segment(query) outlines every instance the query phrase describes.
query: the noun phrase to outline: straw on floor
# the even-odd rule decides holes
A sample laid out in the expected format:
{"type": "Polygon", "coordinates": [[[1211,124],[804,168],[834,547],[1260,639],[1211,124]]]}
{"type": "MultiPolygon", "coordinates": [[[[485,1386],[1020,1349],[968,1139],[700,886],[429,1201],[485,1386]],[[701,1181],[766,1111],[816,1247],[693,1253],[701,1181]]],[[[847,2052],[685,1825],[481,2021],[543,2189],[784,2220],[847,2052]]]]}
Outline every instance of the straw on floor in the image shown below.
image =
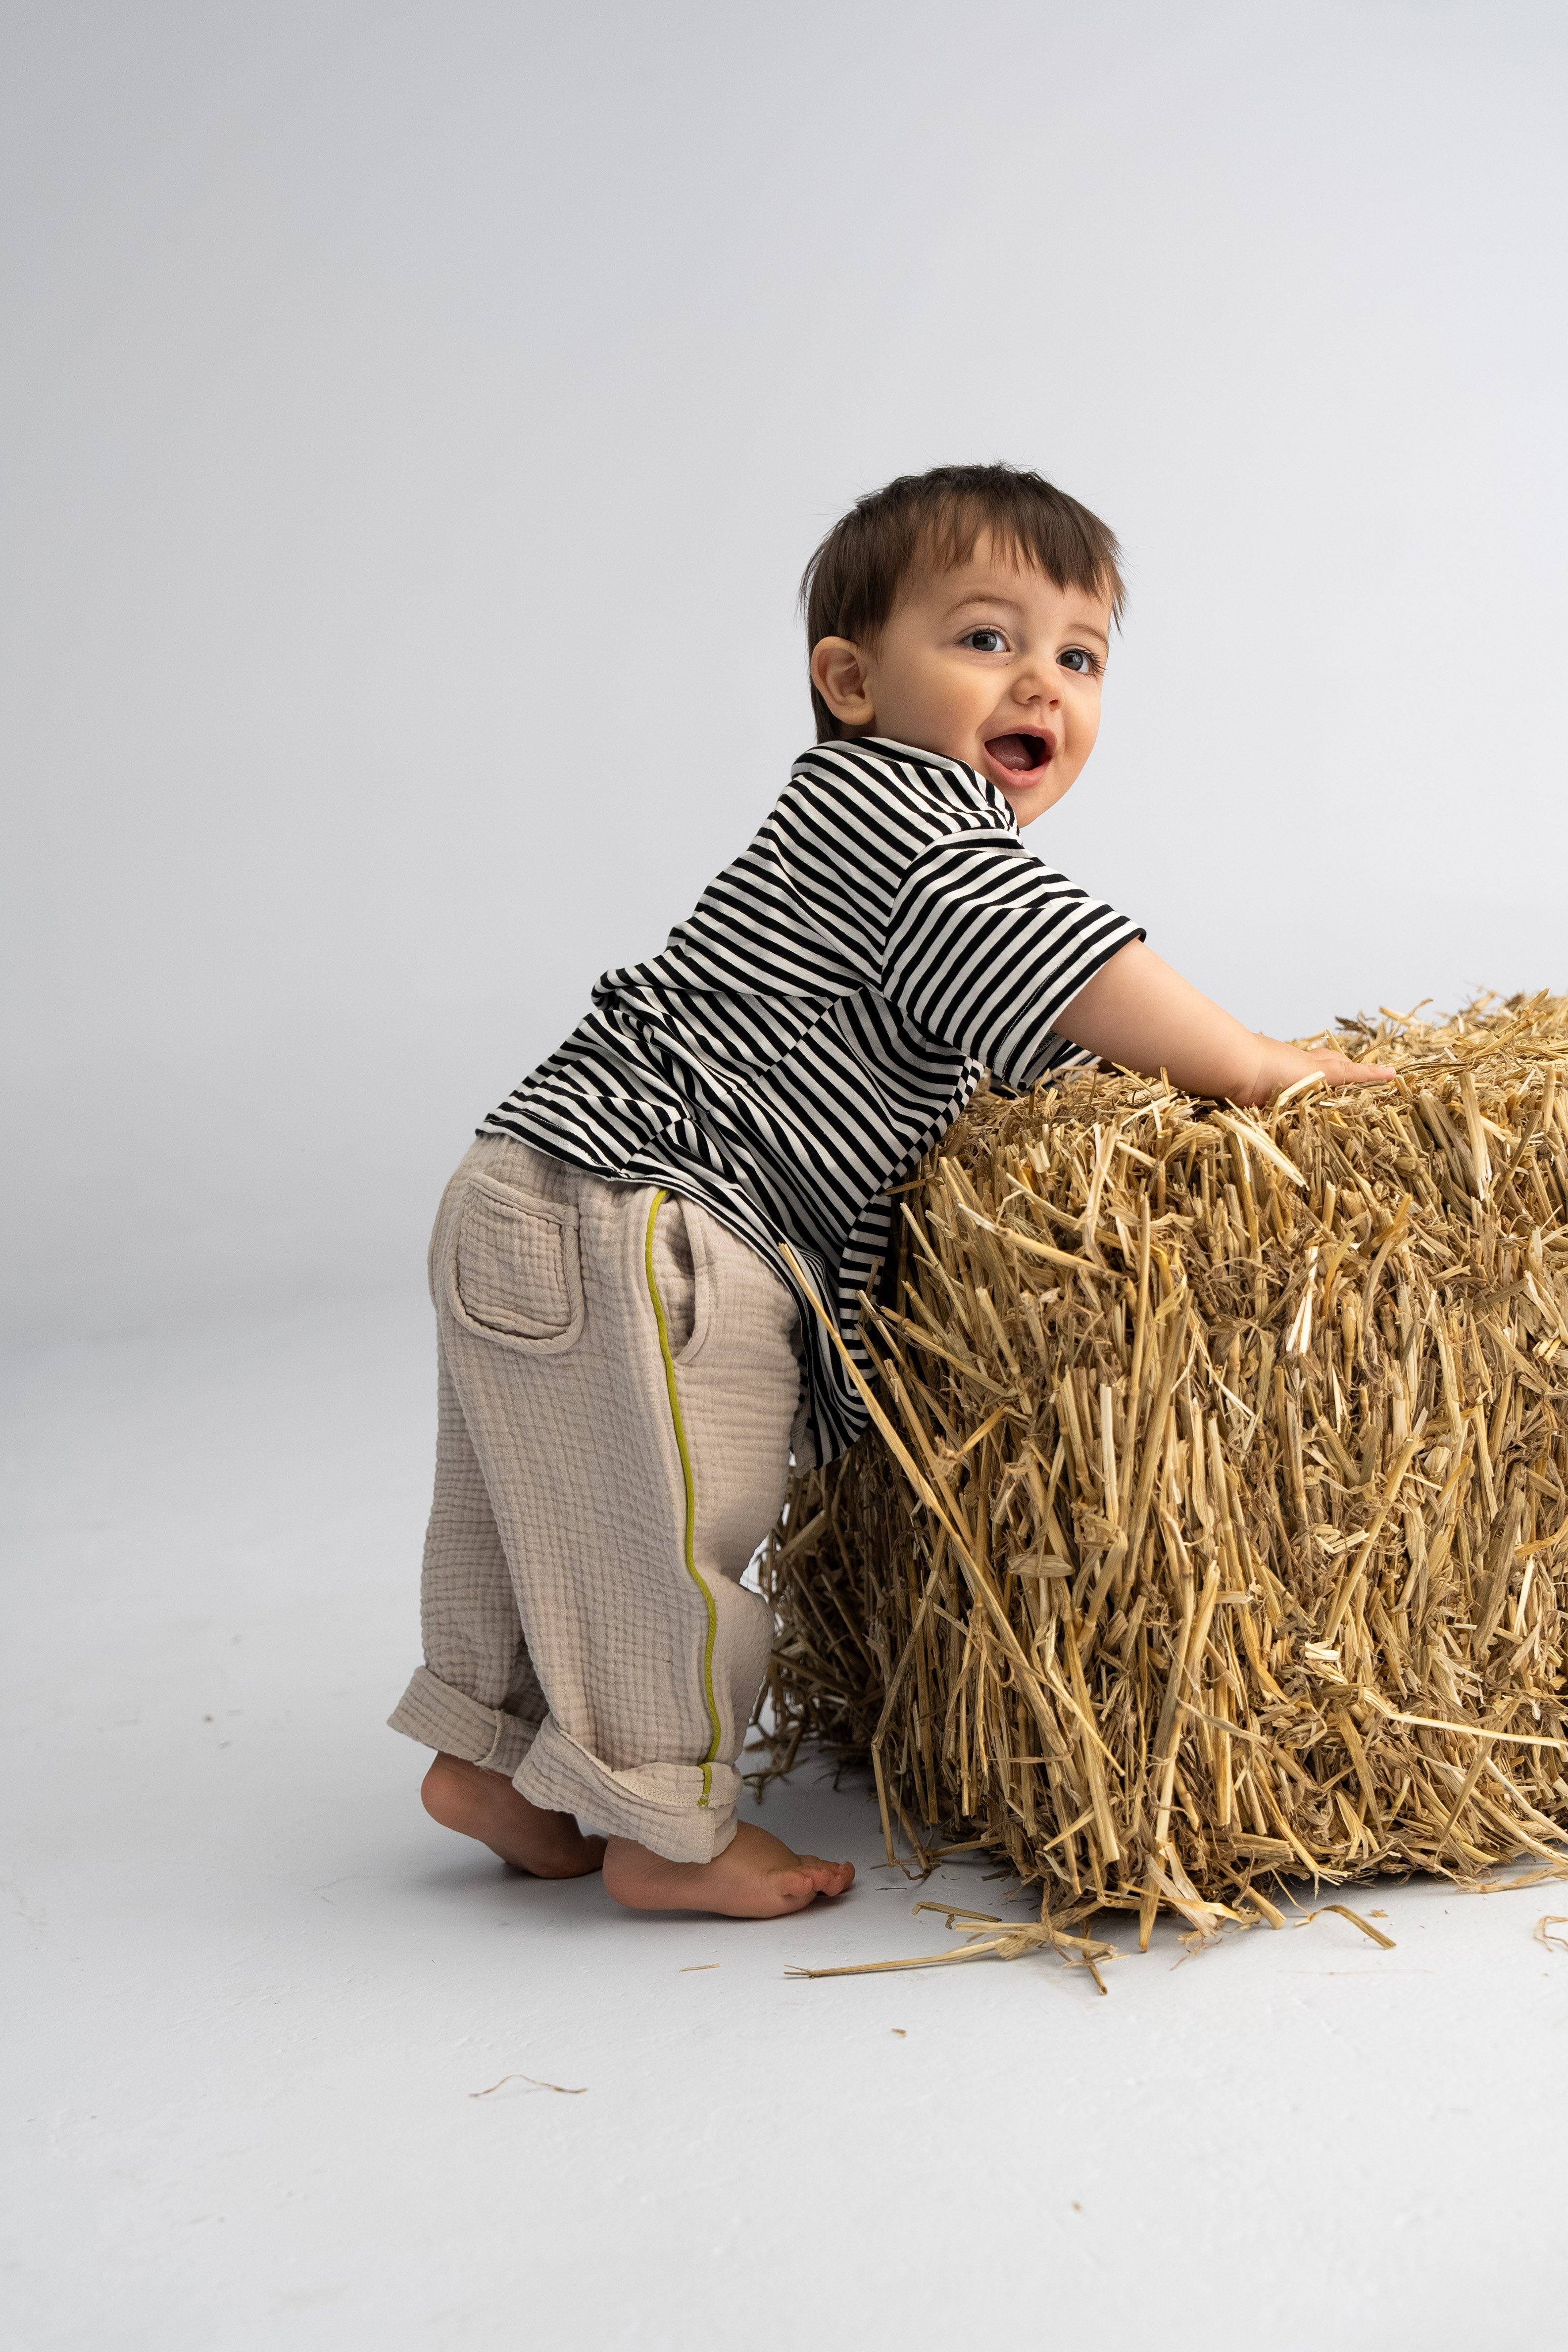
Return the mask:
{"type": "Polygon", "coordinates": [[[1270,1881],[1304,1875],[1332,1883],[1418,1869],[1468,1878],[1521,1853],[1559,1863],[1568,1838],[1568,1727],[1563,1649],[1568,1577],[1568,1000],[1537,995],[1433,1027],[1413,1020],[1343,1025],[1334,1043],[1399,1067],[1398,1081],[1365,1091],[1306,1083],[1262,1111],[1200,1102],[1126,1074],[1083,1074],[1020,1099],[984,1092],[903,1192],[900,1263],[863,1321],[878,1368],[875,1427],[839,1464],[795,1482],[763,1573],[780,1628],[768,1685],[775,1769],[808,1738],[873,1764],[889,1853],[981,1843],[1034,1883],[1057,1929],[1100,1906],[1177,1910],[1204,1933],[1223,1917],[1274,1914],[1270,1881]]]}

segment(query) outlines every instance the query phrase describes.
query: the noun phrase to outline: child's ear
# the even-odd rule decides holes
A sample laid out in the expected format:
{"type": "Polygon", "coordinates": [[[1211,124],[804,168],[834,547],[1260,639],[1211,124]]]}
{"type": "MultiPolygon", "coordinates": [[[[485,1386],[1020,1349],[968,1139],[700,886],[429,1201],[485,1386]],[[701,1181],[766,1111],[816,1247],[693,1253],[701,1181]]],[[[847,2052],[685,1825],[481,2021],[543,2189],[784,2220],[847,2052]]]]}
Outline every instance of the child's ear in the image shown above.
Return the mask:
{"type": "Polygon", "coordinates": [[[846,638],[830,636],[820,639],[811,654],[810,671],[811,680],[836,718],[847,725],[864,729],[874,722],[875,712],[861,649],[846,638]]]}

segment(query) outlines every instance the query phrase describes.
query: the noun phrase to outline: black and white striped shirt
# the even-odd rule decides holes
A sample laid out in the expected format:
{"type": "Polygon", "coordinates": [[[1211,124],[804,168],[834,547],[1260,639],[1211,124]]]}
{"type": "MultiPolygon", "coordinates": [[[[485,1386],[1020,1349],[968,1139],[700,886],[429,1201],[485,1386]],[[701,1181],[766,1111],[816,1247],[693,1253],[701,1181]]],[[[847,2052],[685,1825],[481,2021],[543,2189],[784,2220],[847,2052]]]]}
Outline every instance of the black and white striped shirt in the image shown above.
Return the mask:
{"type": "Polygon", "coordinates": [[[1052,1021],[1110,956],[1142,932],[1026,849],[1004,794],[965,762],[875,739],[819,745],[796,761],[788,784],[750,845],[712,881],[658,957],[602,976],[584,1022],[488,1118],[479,1132],[512,1134],[548,1155],[612,1180],[659,1185],[699,1202],[767,1261],[797,1298],[805,1344],[810,1413],[819,1461],[841,1452],[866,1426],[864,1406],[779,1252],[788,1240],[865,1371],[857,1300],[889,1248],[892,1204],[888,1196],[966,1106],[987,1067],[1012,1088],[1091,1057],[1053,1033],[1052,1021]]]}

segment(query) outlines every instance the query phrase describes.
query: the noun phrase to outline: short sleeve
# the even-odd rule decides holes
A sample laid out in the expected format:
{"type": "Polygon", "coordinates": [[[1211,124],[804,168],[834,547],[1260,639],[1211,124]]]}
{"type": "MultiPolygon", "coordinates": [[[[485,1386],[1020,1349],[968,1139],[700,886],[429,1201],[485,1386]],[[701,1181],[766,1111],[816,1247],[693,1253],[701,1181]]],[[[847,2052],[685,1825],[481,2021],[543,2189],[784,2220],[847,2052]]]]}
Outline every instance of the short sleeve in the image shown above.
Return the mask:
{"type": "Polygon", "coordinates": [[[1076,1055],[1054,1031],[1055,1020],[1110,958],[1144,932],[1125,917],[1040,863],[1014,835],[977,828],[931,845],[909,867],[893,904],[880,986],[888,999],[928,1033],[987,1066],[1005,1084],[1021,1088],[1076,1055]]]}

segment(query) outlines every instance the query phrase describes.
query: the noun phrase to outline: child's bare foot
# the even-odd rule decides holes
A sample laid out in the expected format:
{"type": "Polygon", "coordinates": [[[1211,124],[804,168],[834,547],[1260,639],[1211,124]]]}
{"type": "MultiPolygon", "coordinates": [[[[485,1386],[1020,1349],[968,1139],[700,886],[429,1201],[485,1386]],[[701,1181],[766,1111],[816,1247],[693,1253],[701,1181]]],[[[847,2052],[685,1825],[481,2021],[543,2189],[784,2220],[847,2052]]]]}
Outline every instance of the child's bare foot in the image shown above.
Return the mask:
{"type": "Polygon", "coordinates": [[[622,1837],[610,1837],[604,1859],[604,1882],[612,1897],[627,1907],[653,1910],[692,1910],[739,1917],[773,1917],[797,1912],[821,1894],[834,1896],[843,1892],[855,1877],[854,1865],[795,1853],[780,1840],[752,1823],[742,1823],[731,1845],[707,1864],[679,1864],[622,1837]]]}
{"type": "Polygon", "coordinates": [[[589,1874],[601,1866],[605,1841],[600,1836],[584,1836],[572,1814],[545,1811],[527,1801],[502,1774],[440,1751],[426,1775],[420,1793],[426,1811],[441,1824],[478,1840],[512,1867],[545,1878],[563,1878],[589,1874]]]}

